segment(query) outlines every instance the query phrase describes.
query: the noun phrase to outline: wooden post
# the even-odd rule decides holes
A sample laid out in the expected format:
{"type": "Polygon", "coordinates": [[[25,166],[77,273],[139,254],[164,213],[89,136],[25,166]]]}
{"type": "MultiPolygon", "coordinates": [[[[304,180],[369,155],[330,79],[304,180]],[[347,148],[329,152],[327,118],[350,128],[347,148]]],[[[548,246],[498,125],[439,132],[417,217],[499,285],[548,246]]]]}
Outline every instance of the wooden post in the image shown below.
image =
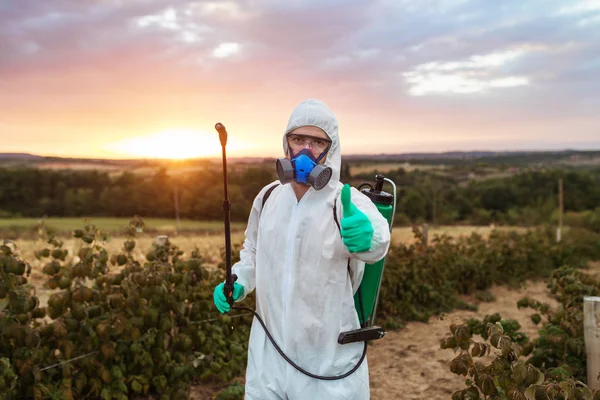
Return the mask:
{"type": "Polygon", "coordinates": [[[436,225],[437,213],[436,194],[437,196],[435,185],[432,181],[432,223],[434,226],[436,225]]]}
{"type": "Polygon", "coordinates": [[[423,228],[424,244],[426,246],[428,246],[428,224],[424,223],[426,224],[423,224],[423,228]]]}
{"type": "Polygon", "coordinates": [[[587,384],[590,389],[600,389],[600,382],[599,378],[600,370],[600,297],[596,297],[584,296],[584,339],[587,356],[587,384]]]}
{"type": "Polygon", "coordinates": [[[174,202],[175,206],[176,222],[176,232],[178,236],[180,232],[180,226],[179,207],[178,190],[177,186],[175,186],[174,191],[174,202]]]}
{"type": "Polygon", "coordinates": [[[557,242],[561,242],[561,237],[563,221],[563,207],[564,209],[563,202],[563,182],[562,178],[560,178],[558,183],[559,199],[559,219],[556,237],[557,242]]]}

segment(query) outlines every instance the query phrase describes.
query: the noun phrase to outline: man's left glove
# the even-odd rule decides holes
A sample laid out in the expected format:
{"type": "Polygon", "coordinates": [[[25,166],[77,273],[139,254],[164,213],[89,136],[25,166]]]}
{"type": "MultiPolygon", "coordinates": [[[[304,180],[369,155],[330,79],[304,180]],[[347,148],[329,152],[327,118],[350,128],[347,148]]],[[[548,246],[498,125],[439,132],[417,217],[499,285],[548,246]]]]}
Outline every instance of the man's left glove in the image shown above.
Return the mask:
{"type": "MultiPolygon", "coordinates": [[[[213,293],[213,297],[214,303],[218,310],[222,313],[226,313],[230,311],[230,306],[225,295],[224,290],[224,283],[220,283],[220,284],[216,286],[213,293]]],[[[243,286],[238,283],[234,283],[232,295],[232,299],[235,301],[239,299],[243,295],[244,291],[243,286]]]]}
{"type": "Polygon", "coordinates": [[[351,189],[349,185],[345,184],[341,192],[343,211],[343,217],[341,223],[341,234],[344,243],[350,252],[361,252],[368,251],[371,246],[371,242],[374,231],[371,223],[368,217],[351,202],[351,189]]]}

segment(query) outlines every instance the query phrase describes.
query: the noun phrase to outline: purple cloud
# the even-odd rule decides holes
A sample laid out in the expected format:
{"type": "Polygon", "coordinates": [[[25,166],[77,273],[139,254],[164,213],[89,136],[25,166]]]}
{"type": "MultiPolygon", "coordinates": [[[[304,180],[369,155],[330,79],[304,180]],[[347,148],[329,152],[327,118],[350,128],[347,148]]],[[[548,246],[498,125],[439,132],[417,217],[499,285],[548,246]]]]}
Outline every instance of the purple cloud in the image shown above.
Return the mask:
{"type": "Polygon", "coordinates": [[[522,136],[538,137],[538,131],[550,132],[548,140],[563,143],[557,127],[577,126],[572,143],[590,143],[600,124],[595,117],[600,101],[600,7],[593,1],[527,1],[443,0],[424,2],[415,0],[291,1],[221,1],[111,0],[75,1],[0,0],[0,105],[19,117],[0,119],[0,137],[7,134],[8,127],[36,113],[44,114],[101,109],[110,124],[118,124],[109,115],[121,115],[132,102],[114,100],[136,96],[154,103],[143,107],[154,115],[159,109],[190,110],[202,104],[207,112],[227,108],[231,114],[250,120],[257,117],[253,110],[281,110],[310,95],[320,96],[334,104],[356,129],[375,125],[381,129],[410,131],[422,147],[435,140],[435,133],[448,122],[455,131],[489,132],[486,140],[493,146],[537,143],[522,136]],[[501,129],[524,132],[513,139],[501,129]]]}

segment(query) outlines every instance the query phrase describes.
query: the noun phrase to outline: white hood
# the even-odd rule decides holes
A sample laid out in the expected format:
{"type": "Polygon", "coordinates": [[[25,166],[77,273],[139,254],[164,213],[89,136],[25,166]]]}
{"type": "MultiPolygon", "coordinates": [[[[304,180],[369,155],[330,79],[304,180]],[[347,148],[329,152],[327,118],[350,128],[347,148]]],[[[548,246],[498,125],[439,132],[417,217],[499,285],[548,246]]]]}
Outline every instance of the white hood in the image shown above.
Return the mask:
{"type": "Polygon", "coordinates": [[[294,110],[290,116],[286,130],[283,136],[283,146],[284,154],[287,154],[288,150],[286,135],[290,132],[300,127],[307,126],[314,126],[323,130],[333,142],[327,154],[324,165],[332,168],[332,176],[329,184],[337,185],[340,178],[341,164],[341,152],[339,140],[338,122],[336,117],[326,104],[318,100],[312,99],[308,99],[299,104],[294,110]]]}

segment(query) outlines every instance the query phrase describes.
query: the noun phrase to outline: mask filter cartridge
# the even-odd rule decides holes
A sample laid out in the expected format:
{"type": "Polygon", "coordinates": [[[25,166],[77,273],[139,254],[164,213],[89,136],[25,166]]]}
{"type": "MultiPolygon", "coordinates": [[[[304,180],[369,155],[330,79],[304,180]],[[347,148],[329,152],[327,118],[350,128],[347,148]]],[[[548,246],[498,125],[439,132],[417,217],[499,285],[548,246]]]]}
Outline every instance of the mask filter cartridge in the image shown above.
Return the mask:
{"type": "Polygon", "coordinates": [[[321,190],[327,185],[332,175],[332,169],[317,163],[319,162],[308,149],[303,149],[294,157],[291,160],[287,158],[279,158],[276,162],[277,173],[280,181],[283,184],[289,183],[293,180],[297,182],[311,186],[316,190],[321,190]]]}

